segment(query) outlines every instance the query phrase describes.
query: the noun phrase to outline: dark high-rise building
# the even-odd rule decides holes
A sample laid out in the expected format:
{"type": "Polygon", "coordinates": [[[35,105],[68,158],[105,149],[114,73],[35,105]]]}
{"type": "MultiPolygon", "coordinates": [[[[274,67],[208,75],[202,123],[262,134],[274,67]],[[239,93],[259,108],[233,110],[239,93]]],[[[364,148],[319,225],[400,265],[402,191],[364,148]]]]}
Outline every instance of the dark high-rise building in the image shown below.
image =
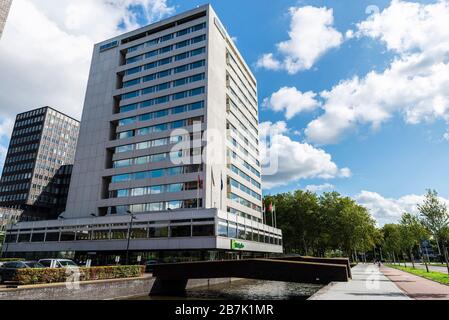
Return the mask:
{"type": "Polygon", "coordinates": [[[52,218],[64,210],[77,141],[79,129],[78,121],[49,107],[44,107],[23,113],[17,115],[0,182],[0,206],[4,207],[20,209],[24,211],[22,220],[38,220],[52,218]]]}
{"type": "Polygon", "coordinates": [[[0,36],[1,38],[2,34],[6,21],[8,15],[12,2],[12,0],[0,0],[0,36]]]}

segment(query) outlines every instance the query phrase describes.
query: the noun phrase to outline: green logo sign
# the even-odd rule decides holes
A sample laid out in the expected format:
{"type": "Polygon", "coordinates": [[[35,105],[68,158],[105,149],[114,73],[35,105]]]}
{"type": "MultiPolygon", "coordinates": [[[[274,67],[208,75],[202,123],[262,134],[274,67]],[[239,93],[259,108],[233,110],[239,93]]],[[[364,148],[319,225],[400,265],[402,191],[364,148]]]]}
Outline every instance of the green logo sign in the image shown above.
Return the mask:
{"type": "Polygon", "coordinates": [[[234,250],[240,250],[244,248],[244,244],[233,239],[231,239],[231,249],[234,250]]]}

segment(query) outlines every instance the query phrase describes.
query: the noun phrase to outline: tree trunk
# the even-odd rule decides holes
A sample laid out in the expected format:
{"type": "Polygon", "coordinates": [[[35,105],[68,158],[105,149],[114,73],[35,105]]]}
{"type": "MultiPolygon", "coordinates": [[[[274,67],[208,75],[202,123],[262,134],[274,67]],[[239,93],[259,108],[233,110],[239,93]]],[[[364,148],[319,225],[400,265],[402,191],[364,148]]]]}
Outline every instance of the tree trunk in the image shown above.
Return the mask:
{"type": "Polygon", "coordinates": [[[425,265],[427,273],[428,272],[429,272],[427,261],[425,258],[424,253],[422,249],[421,242],[419,245],[421,256],[423,258],[421,258],[425,265]]]}
{"type": "Polygon", "coordinates": [[[412,247],[410,250],[410,256],[413,269],[415,269],[414,260],[412,247]]]}

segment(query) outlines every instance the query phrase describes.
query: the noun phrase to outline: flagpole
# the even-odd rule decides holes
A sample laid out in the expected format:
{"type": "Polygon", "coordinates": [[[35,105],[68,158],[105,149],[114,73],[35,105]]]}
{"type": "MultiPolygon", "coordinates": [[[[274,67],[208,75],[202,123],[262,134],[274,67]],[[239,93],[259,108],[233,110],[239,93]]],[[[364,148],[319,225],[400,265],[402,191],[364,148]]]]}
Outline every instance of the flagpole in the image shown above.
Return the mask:
{"type": "Polygon", "coordinates": [[[274,228],[277,228],[277,217],[276,213],[276,209],[275,205],[273,209],[274,213],[274,228]]]}

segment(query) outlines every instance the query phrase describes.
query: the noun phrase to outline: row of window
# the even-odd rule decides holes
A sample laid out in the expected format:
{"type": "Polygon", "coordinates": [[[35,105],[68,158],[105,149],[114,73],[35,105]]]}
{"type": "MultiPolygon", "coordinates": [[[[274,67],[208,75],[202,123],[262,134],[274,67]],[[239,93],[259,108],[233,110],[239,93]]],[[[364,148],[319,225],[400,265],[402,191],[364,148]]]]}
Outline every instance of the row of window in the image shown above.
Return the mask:
{"type": "Polygon", "coordinates": [[[166,177],[198,172],[202,171],[202,165],[197,165],[193,164],[195,165],[190,165],[158,169],[131,173],[116,175],[111,178],[112,183],[126,182],[145,179],[166,177]]]}
{"type": "Polygon", "coordinates": [[[110,198],[134,197],[148,195],[152,195],[166,193],[183,192],[181,191],[198,190],[198,181],[190,181],[190,182],[159,185],[143,187],[127,189],[123,189],[115,190],[110,192],[110,198]]]}
{"type": "Polygon", "coordinates": [[[169,160],[173,163],[176,161],[179,161],[175,163],[180,164],[179,159],[186,157],[196,156],[201,155],[202,150],[200,147],[195,149],[183,150],[168,152],[161,153],[139,157],[113,161],[113,167],[118,168],[127,167],[135,165],[141,165],[151,163],[159,162],[169,160]]]}
{"type": "Polygon", "coordinates": [[[39,116],[41,117],[35,117],[19,121],[16,121],[15,125],[14,123],[14,128],[16,128],[29,125],[34,123],[43,121],[45,117],[43,116],[39,116]]]}
{"type": "MultiPolygon", "coordinates": [[[[250,82],[245,75],[245,74],[233,56],[228,50],[227,52],[227,58],[234,63],[234,65],[238,68],[240,72],[248,83],[250,90],[248,88],[243,81],[242,81],[239,76],[239,79],[247,90],[249,92],[251,91],[253,96],[256,97],[257,97],[257,95],[256,91],[252,85],[250,85],[250,82]]],[[[235,73],[238,77],[238,74],[233,67],[233,65],[229,63],[230,67],[234,70],[235,73]]]]}
{"type": "Polygon", "coordinates": [[[132,86],[157,79],[163,78],[169,76],[173,74],[176,74],[188,71],[188,70],[192,70],[205,66],[205,61],[204,59],[192,63],[183,65],[173,68],[165,70],[155,73],[142,77],[127,81],[123,82],[123,88],[129,87],[132,86]]]}
{"type": "Polygon", "coordinates": [[[261,184],[255,180],[235,166],[233,165],[228,165],[229,168],[236,174],[248,181],[259,189],[261,189],[261,184]]]}
{"type": "Polygon", "coordinates": [[[250,137],[250,135],[246,135],[241,132],[231,123],[228,120],[227,125],[227,129],[229,129],[232,133],[240,138],[245,144],[245,146],[252,150],[258,155],[259,153],[258,148],[252,144],[253,143],[249,141],[247,137],[250,137]]]}
{"type": "Polygon", "coordinates": [[[237,154],[237,153],[229,149],[227,151],[229,157],[230,157],[235,160],[239,163],[242,164],[245,168],[249,170],[258,177],[260,178],[261,176],[260,172],[237,154]]]}
{"type": "Polygon", "coordinates": [[[166,65],[173,62],[174,61],[179,61],[202,54],[206,52],[206,47],[202,47],[200,48],[184,52],[171,57],[169,57],[162,59],[146,64],[142,66],[139,66],[125,70],[124,72],[125,76],[131,75],[140,72],[144,70],[147,70],[166,65]]]}
{"type": "Polygon", "coordinates": [[[259,200],[263,199],[262,198],[260,194],[254,191],[246,186],[231,178],[228,178],[228,185],[230,184],[231,186],[236,188],[259,200]]]}
{"type": "Polygon", "coordinates": [[[123,214],[129,211],[133,213],[157,212],[162,211],[172,210],[185,209],[202,208],[202,199],[198,199],[194,198],[196,199],[179,200],[165,201],[148,203],[118,206],[115,207],[116,211],[112,210],[111,214],[123,214]]]}
{"type": "Polygon", "coordinates": [[[229,107],[230,111],[239,122],[239,124],[245,128],[245,129],[253,134],[256,139],[259,137],[258,125],[258,121],[251,113],[250,116],[252,117],[252,121],[247,117],[229,96],[227,96],[227,104],[229,107]],[[246,119],[245,124],[242,124],[244,123],[239,120],[242,119],[246,119]],[[250,129],[246,128],[246,124],[250,124],[250,129]]]}
{"type": "Polygon", "coordinates": [[[242,152],[246,157],[255,163],[256,163],[257,166],[260,166],[260,164],[259,160],[250,153],[249,152],[246,148],[239,143],[238,143],[236,139],[230,136],[227,137],[227,138],[230,143],[238,150],[242,152]]]}
{"type": "Polygon", "coordinates": [[[190,135],[177,135],[179,136],[175,136],[157,139],[142,142],[138,143],[125,145],[116,147],[115,149],[115,153],[119,153],[128,152],[136,150],[141,150],[173,144],[178,143],[184,140],[185,141],[190,140],[190,135]]]}
{"type": "Polygon", "coordinates": [[[8,154],[13,154],[21,152],[26,152],[31,150],[35,150],[38,149],[39,145],[39,143],[31,143],[33,144],[28,144],[12,148],[10,148],[8,154]]]}
{"type": "Polygon", "coordinates": [[[239,81],[239,82],[238,86],[237,83],[234,79],[232,75],[228,72],[227,74],[230,76],[232,81],[236,84],[238,89],[241,93],[246,101],[253,107],[253,109],[257,108],[257,98],[256,100],[257,95],[255,93],[254,95],[250,92],[245,84],[244,80],[243,82],[239,75],[234,68],[232,64],[231,64],[229,65],[234,72],[239,81]],[[251,99],[251,102],[248,98],[247,95],[243,92],[242,87],[246,89],[246,91],[251,99]]]}
{"type": "Polygon", "coordinates": [[[31,172],[27,172],[29,173],[24,173],[16,174],[8,176],[2,176],[1,181],[2,182],[8,182],[20,180],[25,180],[31,178],[32,174],[31,172]]]}
{"type": "Polygon", "coordinates": [[[222,237],[233,238],[251,241],[277,245],[282,245],[282,240],[280,236],[240,224],[237,224],[223,220],[219,220],[217,231],[217,235],[222,237]]]}
{"type": "Polygon", "coordinates": [[[172,39],[176,36],[177,37],[183,36],[206,28],[206,22],[199,24],[192,27],[187,28],[174,33],[168,34],[161,37],[156,38],[141,44],[136,45],[127,49],[127,53],[133,52],[142,49],[146,46],[150,47],[158,44],[172,39]]]}
{"type": "Polygon", "coordinates": [[[32,169],[33,167],[33,162],[28,162],[30,163],[23,163],[11,166],[5,166],[3,173],[6,173],[18,171],[32,169]]]}
{"type": "Polygon", "coordinates": [[[20,190],[28,190],[30,186],[30,183],[20,183],[22,184],[17,184],[4,186],[0,187],[0,192],[8,192],[20,190]]]}
{"type": "MultiPolygon", "coordinates": [[[[235,100],[239,102],[239,104],[245,108],[247,110],[251,117],[253,121],[248,121],[249,124],[258,132],[258,130],[254,127],[256,127],[255,124],[258,124],[258,121],[256,117],[250,112],[248,108],[238,96],[234,90],[230,87],[229,87],[231,95],[235,100]]],[[[232,108],[232,106],[242,114],[243,114],[237,104],[233,103],[234,104],[230,104],[232,108]]]]}
{"type": "Polygon", "coordinates": [[[205,78],[205,73],[202,73],[187,77],[186,77],[172,81],[167,82],[152,86],[139,90],[134,91],[126,93],[121,95],[121,100],[131,99],[139,96],[153,93],[169,89],[170,88],[175,88],[179,86],[204,80],[205,78]]]}
{"type": "Polygon", "coordinates": [[[18,201],[26,200],[28,194],[26,193],[19,194],[15,193],[17,194],[6,195],[4,196],[0,196],[0,202],[18,201]]]}
{"type": "Polygon", "coordinates": [[[13,163],[14,162],[30,160],[35,158],[36,154],[37,153],[25,153],[27,154],[23,154],[15,156],[10,156],[8,155],[5,161],[5,164],[13,163]]]}
{"type": "MultiPolygon", "coordinates": [[[[107,229],[103,230],[85,230],[54,232],[47,231],[46,233],[42,232],[31,233],[9,234],[6,238],[6,243],[41,242],[56,242],[100,240],[124,240],[128,239],[128,229],[107,229]]],[[[207,224],[205,225],[173,225],[167,226],[141,227],[131,229],[130,239],[142,239],[175,237],[180,237],[215,236],[215,228],[213,224],[207,224]]]]}
{"type": "Polygon", "coordinates": [[[198,116],[200,117],[195,117],[176,121],[145,127],[137,129],[125,131],[117,134],[117,139],[124,139],[136,136],[148,135],[148,134],[170,130],[192,125],[196,123],[203,123],[203,116],[198,116]]]}
{"type": "Polygon", "coordinates": [[[26,134],[37,131],[40,131],[42,128],[43,127],[42,124],[41,125],[37,125],[30,127],[22,128],[24,129],[13,130],[12,137],[19,135],[26,134]]]}
{"type": "Polygon", "coordinates": [[[263,220],[253,215],[245,213],[239,210],[235,209],[231,207],[227,207],[227,212],[234,214],[237,216],[239,216],[247,219],[261,223],[263,223],[263,220]]]}
{"type": "Polygon", "coordinates": [[[129,64],[133,63],[154,57],[158,55],[161,55],[174,50],[178,49],[201,42],[206,40],[206,35],[200,35],[187,40],[182,41],[174,44],[173,45],[169,45],[156,50],[151,51],[144,54],[138,55],[131,58],[126,59],[125,64],[129,64]]]}
{"type": "Polygon", "coordinates": [[[252,209],[256,211],[261,212],[262,210],[261,206],[260,206],[237,195],[233,193],[228,193],[228,199],[229,199],[235,202],[252,209]]]}
{"type": "Polygon", "coordinates": [[[168,95],[163,96],[147,100],[141,102],[123,106],[121,107],[119,112],[125,112],[138,109],[139,108],[145,108],[156,105],[161,104],[167,103],[171,100],[174,101],[179,100],[184,98],[196,96],[205,93],[205,87],[200,87],[195,89],[179,92],[174,94],[168,95]]]}
{"type": "Polygon", "coordinates": [[[32,141],[41,139],[40,138],[40,134],[38,133],[39,134],[35,134],[27,136],[15,138],[10,140],[10,146],[16,145],[17,144],[26,143],[32,141]]]}
{"type": "Polygon", "coordinates": [[[146,121],[177,114],[202,109],[204,108],[204,101],[201,101],[193,103],[179,106],[154,112],[148,113],[133,117],[126,118],[124,119],[120,119],[118,123],[119,126],[123,126],[135,123],[141,121],[146,121]]]}
{"type": "Polygon", "coordinates": [[[42,108],[34,110],[28,112],[17,115],[17,120],[20,120],[25,118],[32,117],[39,115],[44,114],[46,110],[46,108],[42,108]]]}

